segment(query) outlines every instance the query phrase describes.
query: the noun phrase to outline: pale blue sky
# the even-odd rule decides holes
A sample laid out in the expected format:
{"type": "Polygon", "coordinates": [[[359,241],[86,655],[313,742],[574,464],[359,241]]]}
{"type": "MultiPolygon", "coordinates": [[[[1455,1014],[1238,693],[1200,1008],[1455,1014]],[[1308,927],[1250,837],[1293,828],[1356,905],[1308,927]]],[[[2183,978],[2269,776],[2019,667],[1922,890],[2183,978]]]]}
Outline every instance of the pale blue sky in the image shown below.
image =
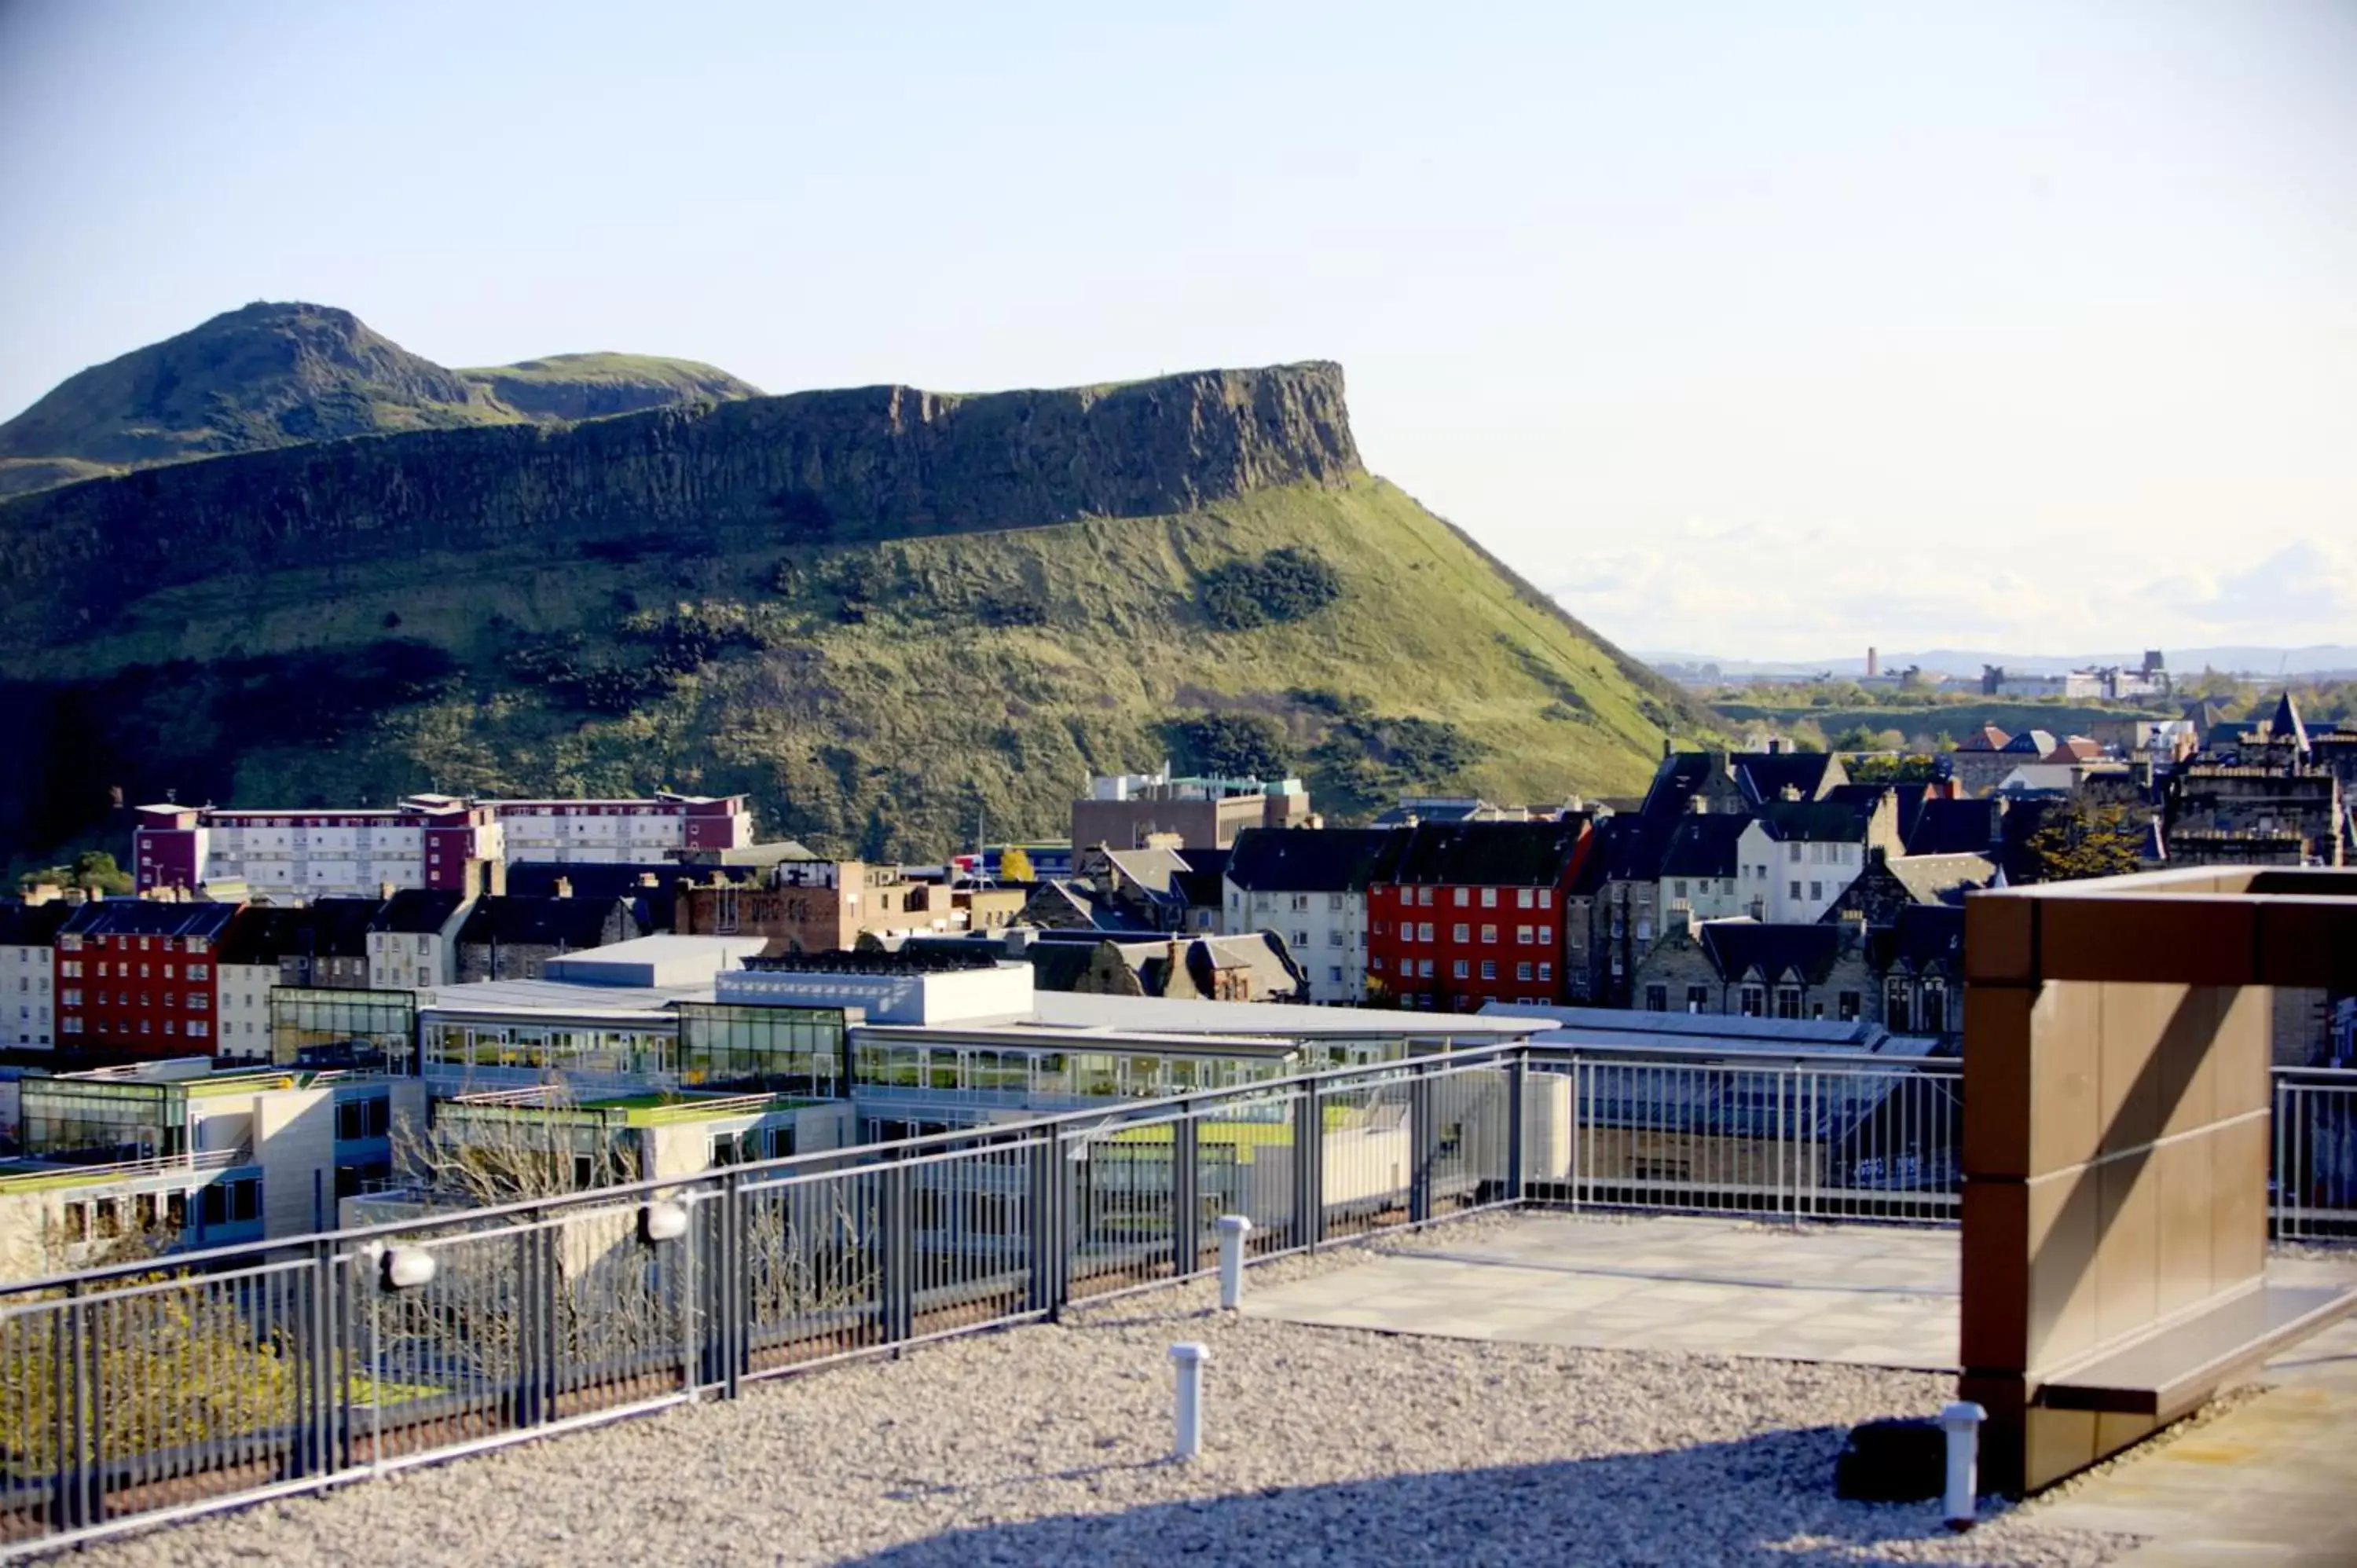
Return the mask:
{"type": "Polygon", "coordinates": [[[705,358],[773,391],[895,381],[952,390],[1056,384],[1316,356],[1343,361],[1368,462],[1472,532],[1625,645],[1776,658],[1946,643],[2057,651],[2155,644],[2357,640],[2357,0],[1465,5],[1017,5],[124,4],[104,0],[0,0],[0,413],[15,413],[67,373],[253,298],[343,305],[409,348],[451,365],[603,348],[705,358]]]}

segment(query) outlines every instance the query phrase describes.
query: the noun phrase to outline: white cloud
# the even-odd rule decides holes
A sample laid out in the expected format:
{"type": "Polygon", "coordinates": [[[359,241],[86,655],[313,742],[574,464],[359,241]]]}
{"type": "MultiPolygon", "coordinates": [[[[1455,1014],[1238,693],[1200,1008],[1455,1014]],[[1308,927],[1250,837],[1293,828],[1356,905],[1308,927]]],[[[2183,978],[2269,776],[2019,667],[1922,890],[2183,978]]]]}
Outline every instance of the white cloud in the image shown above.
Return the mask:
{"type": "Polygon", "coordinates": [[[1625,647],[1755,658],[1814,659],[1856,655],[1870,644],[1890,650],[1947,646],[2051,654],[2227,642],[2283,646],[2357,639],[2357,551],[2335,540],[2292,539],[2250,564],[2223,571],[2187,569],[2064,540],[2040,554],[1951,532],[1916,538],[1897,528],[1865,536],[1789,523],[1726,524],[1692,521],[1538,573],[1568,608],[1625,647]]]}

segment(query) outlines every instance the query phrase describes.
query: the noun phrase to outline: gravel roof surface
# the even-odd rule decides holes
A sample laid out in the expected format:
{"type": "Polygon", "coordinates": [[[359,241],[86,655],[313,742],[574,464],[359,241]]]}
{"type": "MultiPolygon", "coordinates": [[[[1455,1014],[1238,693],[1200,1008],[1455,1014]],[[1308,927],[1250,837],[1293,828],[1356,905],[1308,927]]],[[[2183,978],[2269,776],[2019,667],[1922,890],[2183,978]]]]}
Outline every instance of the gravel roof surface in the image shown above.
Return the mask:
{"type": "MultiPolygon", "coordinates": [[[[2105,1563],[2136,1543],[2131,1538],[2038,1530],[2031,1512],[1998,1516],[1964,1537],[1944,1530],[1935,1504],[1863,1506],[1833,1498],[1829,1473],[1847,1425],[1876,1415],[1932,1413],[1951,1396],[1948,1378],[1866,1368],[1394,1337],[1217,1315],[1203,1283],[1116,1300],[1051,1324],[975,1337],[751,1389],[740,1401],[706,1403],[88,1548],[91,1565],[570,1563],[856,1563],[907,1568],[977,1564],[1358,1563],[1555,1564],[1917,1562],[2029,1565],[2105,1563]],[[1171,1343],[1208,1344],[1205,1453],[1193,1464],[1171,1464],[1171,1343]]],[[[1254,1269],[1254,1281],[1350,1262],[1351,1253],[1254,1269]]]]}

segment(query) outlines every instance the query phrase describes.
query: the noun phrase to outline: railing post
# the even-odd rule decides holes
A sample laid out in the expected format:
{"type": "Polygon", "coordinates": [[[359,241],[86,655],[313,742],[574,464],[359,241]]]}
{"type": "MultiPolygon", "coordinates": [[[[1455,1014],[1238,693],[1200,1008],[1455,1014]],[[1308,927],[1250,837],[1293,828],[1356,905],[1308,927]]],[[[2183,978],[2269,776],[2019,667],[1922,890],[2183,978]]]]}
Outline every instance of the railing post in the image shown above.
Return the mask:
{"type": "Polygon", "coordinates": [[[1408,1088],[1409,1097],[1410,1178],[1408,1202],[1410,1224],[1421,1224],[1432,1217],[1432,1182],[1438,1142],[1433,1077],[1420,1066],[1412,1067],[1408,1088]]]}
{"type": "Polygon", "coordinates": [[[1314,1251],[1323,1240],[1323,1168],[1324,1137],[1322,1097],[1315,1082],[1305,1083],[1294,1106],[1293,1213],[1293,1239],[1295,1246],[1314,1251]]]}
{"type": "Polygon", "coordinates": [[[53,1319],[52,1374],[53,1378],[54,1486],[50,1521],[54,1531],[70,1530],[95,1520],[89,1492],[85,1452],[89,1426],[83,1363],[86,1356],[87,1321],[79,1281],[68,1283],[66,1305],[53,1319]]]}
{"type": "Polygon", "coordinates": [[[1520,1205],[1526,1197],[1526,1165],[1525,1131],[1529,1064],[1527,1049],[1517,1051],[1507,1066],[1505,1158],[1506,1164],[1503,1196],[1506,1202],[1520,1205]]]}
{"type": "Polygon", "coordinates": [[[1575,1052],[1567,1060],[1570,1080],[1566,1181],[1569,1208],[1575,1214],[1580,1210],[1585,1152],[1584,1122],[1592,1090],[1592,1075],[1586,1071],[1586,1062],[1575,1052]]]}
{"type": "Polygon", "coordinates": [[[1199,1119],[1190,1106],[1173,1125],[1171,1198],[1174,1277],[1184,1279],[1200,1270],[1201,1260],[1202,1208],[1199,1191],[1199,1119]]]}
{"type": "Polygon", "coordinates": [[[1036,1134],[1030,1151],[1027,1215],[1028,1264],[1028,1309],[1054,1317],[1068,1302],[1070,1275],[1064,1198],[1067,1163],[1060,1136],[1052,1126],[1036,1134]]]}
{"type": "Polygon", "coordinates": [[[333,1276],[333,1245],[321,1240],[311,1242],[307,1264],[298,1278],[301,1282],[296,1317],[296,1384],[300,1391],[298,1425],[286,1456],[286,1478],[329,1475],[340,1466],[339,1416],[349,1379],[342,1377],[336,1325],[342,1294],[333,1276]]]}
{"type": "Polygon", "coordinates": [[[885,1345],[899,1345],[913,1336],[915,1253],[909,1167],[895,1158],[881,1166],[881,1254],[879,1260],[879,1326],[885,1345]]]}

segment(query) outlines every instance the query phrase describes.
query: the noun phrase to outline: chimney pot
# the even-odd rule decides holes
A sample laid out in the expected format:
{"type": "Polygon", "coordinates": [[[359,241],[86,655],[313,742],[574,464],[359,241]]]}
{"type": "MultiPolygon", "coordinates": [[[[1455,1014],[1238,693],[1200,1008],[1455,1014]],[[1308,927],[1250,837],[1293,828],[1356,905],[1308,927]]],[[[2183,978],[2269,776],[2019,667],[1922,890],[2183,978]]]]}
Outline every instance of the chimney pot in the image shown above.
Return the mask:
{"type": "Polygon", "coordinates": [[[568,877],[560,876],[554,881],[554,897],[560,898],[570,898],[573,894],[572,885],[568,877]]]}

